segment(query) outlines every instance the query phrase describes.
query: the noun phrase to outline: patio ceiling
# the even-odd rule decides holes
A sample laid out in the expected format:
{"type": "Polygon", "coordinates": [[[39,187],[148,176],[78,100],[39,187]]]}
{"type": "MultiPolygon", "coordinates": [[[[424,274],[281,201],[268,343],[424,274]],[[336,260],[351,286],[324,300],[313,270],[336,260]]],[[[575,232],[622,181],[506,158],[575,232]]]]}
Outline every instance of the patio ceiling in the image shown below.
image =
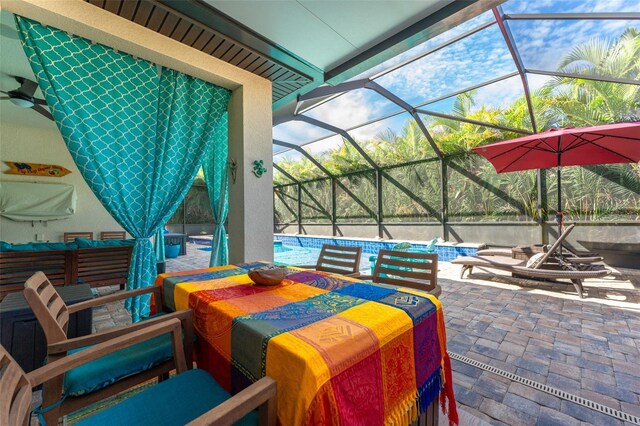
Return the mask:
{"type": "Polygon", "coordinates": [[[84,0],[89,3],[118,15],[272,81],[274,111],[289,104],[298,96],[326,82],[337,84],[450,28],[505,0],[455,0],[395,1],[322,2],[306,0],[292,1],[143,0],[84,0]]]}
{"type": "Polygon", "coordinates": [[[235,2],[231,1],[205,0],[205,2],[256,31],[306,61],[325,71],[329,71],[369,48],[450,4],[453,0],[397,1],[390,2],[370,1],[323,2],[312,0],[286,1],[260,1],[252,0],[235,2]]]}
{"type": "MultiPolygon", "coordinates": [[[[338,84],[440,34],[504,1],[500,0],[430,0],[422,2],[403,1],[320,2],[307,0],[295,1],[248,1],[236,2],[207,0],[84,0],[89,3],[251,72],[271,80],[273,84],[272,97],[275,117],[288,116],[295,106],[296,97],[324,84],[338,84]]],[[[20,52],[19,43],[13,30],[12,15],[3,13],[3,44],[12,45],[3,51],[4,64],[2,90],[15,89],[11,76],[18,75],[32,78],[30,69],[20,52]]]]}

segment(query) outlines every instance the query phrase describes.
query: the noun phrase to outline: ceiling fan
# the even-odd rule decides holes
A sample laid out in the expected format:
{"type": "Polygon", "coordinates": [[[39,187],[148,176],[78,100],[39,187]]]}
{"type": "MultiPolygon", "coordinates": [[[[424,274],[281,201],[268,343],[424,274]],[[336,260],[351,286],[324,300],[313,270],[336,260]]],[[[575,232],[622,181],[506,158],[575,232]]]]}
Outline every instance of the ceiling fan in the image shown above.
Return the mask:
{"type": "Polygon", "coordinates": [[[8,96],[0,96],[0,100],[8,100],[18,107],[25,108],[30,108],[34,110],[49,119],[53,120],[51,113],[44,108],[43,105],[47,105],[45,100],[34,97],[35,92],[38,87],[37,83],[31,80],[21,77],[14,77],[16,81],[20,84],[19,88],[12,90],[8,92],[0,91],[8,96]]]}

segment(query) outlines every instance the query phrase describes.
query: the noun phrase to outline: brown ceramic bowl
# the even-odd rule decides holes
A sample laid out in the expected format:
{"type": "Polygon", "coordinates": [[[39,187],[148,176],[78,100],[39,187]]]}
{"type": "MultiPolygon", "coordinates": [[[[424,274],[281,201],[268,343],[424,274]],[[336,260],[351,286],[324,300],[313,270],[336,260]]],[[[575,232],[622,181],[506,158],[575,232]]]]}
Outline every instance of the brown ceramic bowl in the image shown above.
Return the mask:
{"type": "Polygon", "coordinates": [[[287,269],[280,267],[266,266],[268,267],[262,267],[251,269],[248,274],[249,278],[257,285],[270,286],[278,285],[283,281],[286,276],[287,269]]]}

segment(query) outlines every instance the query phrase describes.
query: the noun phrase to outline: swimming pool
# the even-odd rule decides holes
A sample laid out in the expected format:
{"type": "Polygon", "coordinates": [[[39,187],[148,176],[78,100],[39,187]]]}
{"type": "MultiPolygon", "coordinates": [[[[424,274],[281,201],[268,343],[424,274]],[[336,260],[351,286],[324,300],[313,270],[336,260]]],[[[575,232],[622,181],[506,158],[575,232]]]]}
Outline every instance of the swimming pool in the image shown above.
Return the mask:
{"type": "MultiPolygon", "coordinates": [[[[295,266],[298,265],[313,265],[317,262],[321,249],[296,246],[289,246],[285,245],[280,241],[274,241],[274,263],[278,264],[295,266]]],[[[360,266],[360,271],[369,270],[370,266],[369,257],[373,254],[363,253],[361,257],[360,266]]]]}
{"type": "MultiPolygon", "coordinates": [[[[393,250],[398,243],[411,243],[411,251],[424,252],[428,252],[429,248],[429,241],[387,240],[379,240],[360,238],[336,237],[330,237],[303,235],[274,234],[275,241],[280,242],[287,247],[295,249],[301,248],[310,249],[316,249],[318,253],[322,246],[326,244],[342,246],[361,247],[363,251],[362,257],[367,259],[371,255],[377,255],[380,249],[389,250],[393,250]]],[[[440,242],[435,243],[435,253],[438,255],[439,261],[450,261],[460,256],[472,256],[476,254],[478,250],[487,247],[483,244],[470,243],[440,242]]]]}
{"type": "MultiPolygon", "coordinates": [[[[295,265],[314,265],[318,259],[321,249],[317,248],[311,248],[296,246],[289,246],[285,245],[280,241],[274,241],[274,264],[297,266],[295,265]]],[[[373,254],[363,253],[361,259],[360,266],[360,270],[369,270],[370,264],[369,257],[373,254]]],[[[211,251],[211,246],[206,246],[197,249],[204,251],[211,251]]]]}
{"type": "MultiPolygon", "coordinates": [[[[318,258],[323,244],[327,244],[343,246],[361,247],[363,251],[361,258],[360,271],[364,273],[370,271],[371,264],[370,257],[376,256],[379,250],[383,249],[390,250],[403,241],[389,240],[377,240],[358,238],[305,236],[296,235],[274,234],[274,262],[278,264],[293,265],[310,265],[315,264],[318,258]]],[[[441,242],[435,244],[435,251],[440,262],[450,261],[460,256],[472,256],[476,254],[478,249],[485,248],[485,244],[441,242]]],[[[190,237],[190,241],[206,246],[198,250],[210,251],[211,239],[209,235],[204,237],[190,237]]],[[[410,251],[428,252],[428,241],[410,241],[412,247],[410,251]]]]}

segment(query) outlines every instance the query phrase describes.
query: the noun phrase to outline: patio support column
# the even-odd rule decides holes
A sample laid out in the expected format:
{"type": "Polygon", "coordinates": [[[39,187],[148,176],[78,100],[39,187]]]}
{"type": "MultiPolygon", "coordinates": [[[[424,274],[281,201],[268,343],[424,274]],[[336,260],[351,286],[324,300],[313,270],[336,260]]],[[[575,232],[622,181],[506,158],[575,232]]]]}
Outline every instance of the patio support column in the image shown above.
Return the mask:
{"type": "Polygon", "coordinates": [[[376,191],[377,213],[377,217],[376,217],[378,228],[378,238],[384,238],[383,211],[382,186],[382,173],[381,169],[377,168],[375,172],[376,174],[376,191]]]}
{"type": "Polygon", "coordinates": [[[278,230],[276,226],[277,222],[276,211],[275,199],[276,199],[275,191],[275,187],[274,186],[273,198],[272,196],[273,208],[273,230],[274,234],[278,232],[278,230]]]}
{"type": "Polygon", "coordinates": [[[236,263],[262,260],[273,261],[273,168],[267,166],[268,171],[259,178],[253,174],[253,161],[264,160],[267,165],[271,164],[272,150],[272,125],[271,98],[242,86],[233,91],[229,107],[229,158],[237,162],[236,180],[229,179],[229,213],[228,217],[229,251],[229,263],[236,263]]]}
{"type": "Polygon", "coordinates": [[[297,185],[297,212],[298,230],[298,234],[302,234],[303,233],[302,220],[302,204],[301,200],[302,190],[301,186],[302,186],[300,182],[298,182],[297,185]]]}
{"type": "Polygon", "coordinates": [[[449,232],[447,224],[448,210],[448,190],[447,167],[446,162],[444,157],[439,157],[440,167],[440,174],[441,196],[441,215],[442,237],[446,242],[449,238],[449,232]]]}
{"type": "Polygon", "coordinates": [[[331,186],[331,199],[332,211],[331,215],[332,227],[332,235],[337,237],[337,211],[336,188],[337,185],[335,176],[330,178],[331,186]]]}

